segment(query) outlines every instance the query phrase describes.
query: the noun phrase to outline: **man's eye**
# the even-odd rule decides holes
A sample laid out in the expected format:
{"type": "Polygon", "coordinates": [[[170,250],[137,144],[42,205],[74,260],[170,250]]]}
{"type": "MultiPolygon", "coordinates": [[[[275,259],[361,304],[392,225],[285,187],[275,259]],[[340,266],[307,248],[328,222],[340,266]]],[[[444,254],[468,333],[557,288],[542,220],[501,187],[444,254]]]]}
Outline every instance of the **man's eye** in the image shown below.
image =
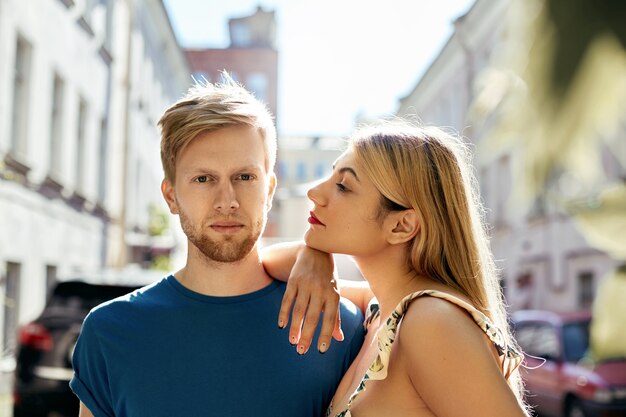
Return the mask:
{"type": "Polygon", "coordinates": [[[208,177],[206,176],[200,176],[196,178],[196,181],[200,183],[206,183],[208,181],[208,177]]]}
{"type": "Polygon", "coordinates": [[[253,179],[253,176],[250,174],[240,174],[239,177],[239,179],[245,181],[249,181],[253,179]]]}

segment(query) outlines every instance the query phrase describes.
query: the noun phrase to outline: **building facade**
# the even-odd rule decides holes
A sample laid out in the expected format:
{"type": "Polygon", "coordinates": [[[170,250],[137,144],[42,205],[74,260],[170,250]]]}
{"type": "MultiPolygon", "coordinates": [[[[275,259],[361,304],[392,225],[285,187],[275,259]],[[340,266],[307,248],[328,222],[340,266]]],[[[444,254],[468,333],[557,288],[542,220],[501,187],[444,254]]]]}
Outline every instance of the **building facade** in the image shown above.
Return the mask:
{"type": "Polygon", "coordinates": [[[523,154],[504,147],[493,147],[484,140],[489,129],[489,122],[478,125],[472,113],[482,81],[487,74],[500,71],[499,64],[511,32],[510,14],[513,1],[477,0],[467,13],[454,21],[454,32],[410,94],[401,100],[397,115],[417,117],[424,123],[451,128],[472,142],[475,158],[475,171],[480,184],[482,198],[487,210],[485,214],[491,230],[491,246],[501,272],[501,279],[510,309],[539,308],[566,311],[590,308],[598,285],[604,276],[615,267],[617,261],[589,245],[570,217],[546,199],[540,197],[527,206],[516,200],[513,192],[519,185],[519,179],[514,176],[515,168],[523,154]]]}
{"type": "Polygon", "coordinates": [[[144,250],[138,256],[136,247],[149,245],[171,249],[172,239],[156,242],[149,233],[150,207],[163,207],[159,186],[161,177],[156,121],[166,106],[178,98],[190,83],[190,73],[184,55],[178,47],[161,0],[1,0],[0,10],[0,296],[4,301],[0,309],[0,320],[3,330],[0,340],[4,357],[15,347],[17,326],[34,318],[43,307],[48,289],[58,276],[107,267],[120,267],[147,256],[144,250]]]}

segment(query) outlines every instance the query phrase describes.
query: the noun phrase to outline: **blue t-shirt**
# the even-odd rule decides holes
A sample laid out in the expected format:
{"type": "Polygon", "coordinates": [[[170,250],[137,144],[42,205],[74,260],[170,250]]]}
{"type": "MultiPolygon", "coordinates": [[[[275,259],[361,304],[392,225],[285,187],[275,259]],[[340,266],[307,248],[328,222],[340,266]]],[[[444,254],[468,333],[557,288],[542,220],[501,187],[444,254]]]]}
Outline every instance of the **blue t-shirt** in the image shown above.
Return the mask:
{"type": "Polygon", "coordinates": [[[96,417],[113,416],[122,417],[229,416],[316,417],[323,416],[341,378],[360,349],[363,339],[362,313],[351,303],[342,299],[341,308],[342,328],[347,339],[342,342],[333,341],[325,354],[318,353],[315,341],[306,355],[298,355],[288,340],[288,329],[278,329],[277,318],[286,285],[278,280],[258,291],[240,296],[216,297],[202,295],[185,288],[171,275],[156,283],[96,307],[86,317],[73,356],[74,376],[70,383],[71,388],[96,417]]]}

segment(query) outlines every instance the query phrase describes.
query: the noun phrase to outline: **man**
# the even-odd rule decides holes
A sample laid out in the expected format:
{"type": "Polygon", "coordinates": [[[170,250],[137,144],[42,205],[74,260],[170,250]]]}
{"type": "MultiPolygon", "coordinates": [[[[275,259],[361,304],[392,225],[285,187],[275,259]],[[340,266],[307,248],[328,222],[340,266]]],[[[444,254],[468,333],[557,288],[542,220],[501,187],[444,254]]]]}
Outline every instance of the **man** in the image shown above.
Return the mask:
{"type": "Polygon", "coordinates": [[[182,269],[158,282],[95,308],[86,318],[73,355],[74,376],[70,385],[81,401],[80,416],[276,416],[295,417],[323,415],[342,376],[358,352],[363,339],[362,316],[353,305],[342,301],[340,313],[346,341],[330,345],[330,331],[325,330],[318,352],[305,353],[300,344],[295,348],[289,343],[286,333],[276,323],[286,285],[270,277],[263,268],[258,251],[258,240],[264,228],[276,184],[273,168],[276,156],[276,135],[271,115],[252,95],[226,76],[223,85],[197,85],[182,99],[167,110],[159,122],[161,129],[161,155],[165,176],[162,185],[162,193],[172,213],[179,215],[182,228],[188,239],[187,263],[182,269]]]}

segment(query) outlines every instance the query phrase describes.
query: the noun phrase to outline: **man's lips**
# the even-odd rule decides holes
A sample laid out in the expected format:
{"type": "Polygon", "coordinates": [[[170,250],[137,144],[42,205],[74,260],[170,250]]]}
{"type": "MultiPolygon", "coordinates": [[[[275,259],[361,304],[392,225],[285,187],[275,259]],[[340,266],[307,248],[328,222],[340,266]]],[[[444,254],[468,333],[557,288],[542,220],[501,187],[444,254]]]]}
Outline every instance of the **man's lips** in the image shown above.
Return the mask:
{"type": "Polygon", "coordinates": [[[325,226],[315,215],[313,212],[310,212],[310,217],[308,218],[308,222],[313,225],[320,225],[325,226]]]}
{"type": "Polygon", "coordinates": [[[211,229],[212,229],[218,232],[227,233],[233,233],[238,231],[242,229],[244,226],[243,224],[235,222],[217,222],[210,225],[211,229]]]}

